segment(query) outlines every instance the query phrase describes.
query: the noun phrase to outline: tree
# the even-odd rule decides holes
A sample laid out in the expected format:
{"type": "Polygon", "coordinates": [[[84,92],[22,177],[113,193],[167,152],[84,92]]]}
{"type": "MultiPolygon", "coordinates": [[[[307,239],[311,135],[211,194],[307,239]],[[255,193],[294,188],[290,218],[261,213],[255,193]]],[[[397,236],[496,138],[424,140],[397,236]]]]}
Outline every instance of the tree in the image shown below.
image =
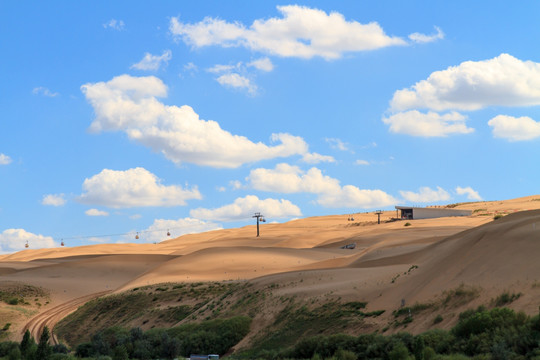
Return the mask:
{"type": "Polygon", "coordinates": [[[416,339],[414,349],[415,360],[424,360],[424,350],[425,346],[423,337],[422,336],[418,336],[416,339]]]}
{"type": "Polygon", "coordinates": [[[36,354],[36,358],[39,360],[48,360],[52,352],[52,350],[49,344],[48,343],[50,337],[50,333],[48,328],[49,327],[45,326],[41,335],[40,338],[36,354]]]}
{"type": "Polygon", "coordinates": [[[407,348],[402,342],[398,342],[389,353],[388,355],[390,360],[407,360],[409,356],[409,352],[407,348]]]}
{"type": "Polygon", "coordinates": [[[181,348],[181,344],[179,340],[175,337],[171,337],[164,331],[161,338],[161,356],[166,359],[173,359],[177,357],[180,352],[181,348]]]}
{"type": "Polygon", "coordinates": [[[35,342],[28,329],[27,329],[20,344],[20,351],[22,358],[26,358],[31,348],[35,343],[35,342]]]}

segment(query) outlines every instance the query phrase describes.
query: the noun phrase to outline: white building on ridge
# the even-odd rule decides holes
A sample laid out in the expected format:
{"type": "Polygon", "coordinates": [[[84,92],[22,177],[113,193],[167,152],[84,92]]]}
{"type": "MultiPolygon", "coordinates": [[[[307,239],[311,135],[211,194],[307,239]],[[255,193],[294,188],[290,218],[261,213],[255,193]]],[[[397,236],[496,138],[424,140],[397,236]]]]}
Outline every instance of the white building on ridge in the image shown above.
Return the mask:
{"type": "Polygon", "coordinates": [[[400,218],[403,219],[424,219],[445,217],[458,216],[472,216],[472,210],[464,210],[445,208],[424,208],[420,207],[400,206],[395,206],[396,209],[401,211],[400,218]]]}

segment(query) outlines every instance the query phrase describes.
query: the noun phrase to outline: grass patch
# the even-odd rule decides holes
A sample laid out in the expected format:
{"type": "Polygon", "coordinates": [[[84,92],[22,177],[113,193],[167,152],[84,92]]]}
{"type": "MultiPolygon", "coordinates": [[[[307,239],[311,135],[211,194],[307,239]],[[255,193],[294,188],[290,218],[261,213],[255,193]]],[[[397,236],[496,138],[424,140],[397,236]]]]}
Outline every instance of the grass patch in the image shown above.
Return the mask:
{"type": "Polygon", "coordinates": [[[40,298],[48,298],[49,294],[42,288],[30,285],[15,283],[10,283],[0,287],[0,300],[10,305],[30,305],[29,301],[36,301],[40,298]]]}
{"type": "Polygon", "coordinates": [[[298,304],[292,301],[279,313],[273,326],[269,328],[254,341],[255,346],[252,350],[256,352],[263,350],[270,350],[280,348],[284,348],[293,345],[302,338],[322,334],[330,334],[342,331],[344,328],[362,326],[366,317],[374,317],[379,316],[385,312],[383,310],[368,312],[361,311],[367,304],[363,302],[351,302],[343,304],[336,302],[327,303],[321,306],[310,309],[305,305],[298,304]]]}
{"type": "Polygon", "coordinates": [[[393,311],[393,314],[395,318],[399,317],[403,315],[413,315],[428,309],[434,307],[434,303],[415,303],[413,306],[409,307],[403,307],[397,310],[393,311]]]}
{"type": "Polygon", "coordinates": [[[120,294],[111,295],[92,300],[59,322],[55,328],[55,333],[69,344],[75,344],[89,340],[89,334],[95,333],[114,326],[119,326],[127,328],[136,327],[146,328],[155,327],[170,327],[189,318],[195,320],[209,318],[214,318],[221,314],[223,306],[221,302],[226,296],[236,293],[241,287],[239,283],[228,283],[210,282],[208,283],[180,284],[164,284],[148,286],[130,290],[120,294]]]}
{"type": "Polygon", "coordinates": [[[480,290],[475,287],[466,286],[462,283],[459,287],[443,292],[443,298],[442,305],[445,307],[458,307],[466,304],[470,302],[476,298],[480,295],[480,290]]]}
{"type": "Polygon", "coordinates": [[[394,320],[391,324],[396,328],[400,326],[406,326],[414,320],[414,316],[424,311],[435,307],[435,303],[416,303],[409,307],[403,307],[397,310],[394,310],[392,314],[394,315],[394,320]]]}
{"type": "Polygon", "coordinates": [[[514,293],[510,294],[509,292],[505,292],[500,295],[491,301],[497,307],[501,307],[505,305],[509,304],[521,297],[522,293],[514,293]]]}

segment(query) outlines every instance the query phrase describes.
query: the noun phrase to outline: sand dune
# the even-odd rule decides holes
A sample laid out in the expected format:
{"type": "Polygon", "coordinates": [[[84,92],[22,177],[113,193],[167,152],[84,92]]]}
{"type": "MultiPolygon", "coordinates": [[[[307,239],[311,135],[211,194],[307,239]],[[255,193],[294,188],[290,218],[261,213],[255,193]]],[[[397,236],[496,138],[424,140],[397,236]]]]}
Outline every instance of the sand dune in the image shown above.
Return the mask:
{"type": "MultiPolygon", "coordinates": [[[[400,287],[405,287],[410,295],[411,300],[421,299],[441,291],[458,286],[462,283],[479,286],[488,291],[492,289],[510,289],[521,284],[531,284],[540,281],[540,262],[538,258],[540,247],[540,209],[512,214],[499,220],[490,223],[449,237],[413,254],[409,254],[400,261],[423,264],[420,269],[400,287]]],[[[391,260],[398,262],[397,258],[391,260]]]]}
{"type": "Polygon", "coordinates": [[[410,221],[412,225],[406,228],[403,221],[385,222],[396,215],[395,210],[382,213],[383,224],[376,224],[377,216],[372,213],[354,214],[354,221],[348,221],[348,215],[337,215],[300,219],[281,224],[265,224],[261,226],[261,237],[255,237],[255,226],[188,235],[154,244],[108,244],[50,249],[32,249],[0,256],[0,284],[13,281],[41,286],[51,291],[51,303],[38,311],[45,312],[52,307],[80,298],[107,291],[118,291],[141,285],[169,282],[213,281],[247,279],[258,287],[271,282],[283,284],[277,291],[300,296],[329,296],[368,301],[373,308],[395,309],[403,298],[408,302],[427,301],[462,283],[481,288],[485,299],[508,288],[526,294],[515,304],[531,312],[537,311],[540,283],[540,263],[537,259],[540,248],[540,210],[540,195],[511,200],[457,204],[454,208],[474,210],[470,217],[453,217],[410,221]],[[344,250],[339,247],[352,243],[356,244],[355,250],[344,250]],[[494,222],[493,215],[497,213],[508,215],[494,222]],[[413,272],[406,272],[414,265],[418,266],[413,272]],[[407,273],[395,280],[396,275],[407,273]]]}

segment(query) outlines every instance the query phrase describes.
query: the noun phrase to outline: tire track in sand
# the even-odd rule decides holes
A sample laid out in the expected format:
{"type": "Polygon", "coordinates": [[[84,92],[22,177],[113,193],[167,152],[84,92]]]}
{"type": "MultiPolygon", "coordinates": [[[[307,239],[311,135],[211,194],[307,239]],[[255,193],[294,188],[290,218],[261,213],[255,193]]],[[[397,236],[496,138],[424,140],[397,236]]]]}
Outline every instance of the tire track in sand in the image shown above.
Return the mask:
{"type": "Polygon", "coordinates": [[[24,334],[28,330],[37,343],[45,326],[49,328],[51,336],[49,342],[51,345],[55,345],[59,343],[53,331],[54,326],[63,318],[76,310],[80,306],[93,299],[107,294],[112,292],[111,290],[90,294],[82,297],[76,298],[56,306],[41,313],[32,318],[23,328],[21,333],[24,334]]]}

